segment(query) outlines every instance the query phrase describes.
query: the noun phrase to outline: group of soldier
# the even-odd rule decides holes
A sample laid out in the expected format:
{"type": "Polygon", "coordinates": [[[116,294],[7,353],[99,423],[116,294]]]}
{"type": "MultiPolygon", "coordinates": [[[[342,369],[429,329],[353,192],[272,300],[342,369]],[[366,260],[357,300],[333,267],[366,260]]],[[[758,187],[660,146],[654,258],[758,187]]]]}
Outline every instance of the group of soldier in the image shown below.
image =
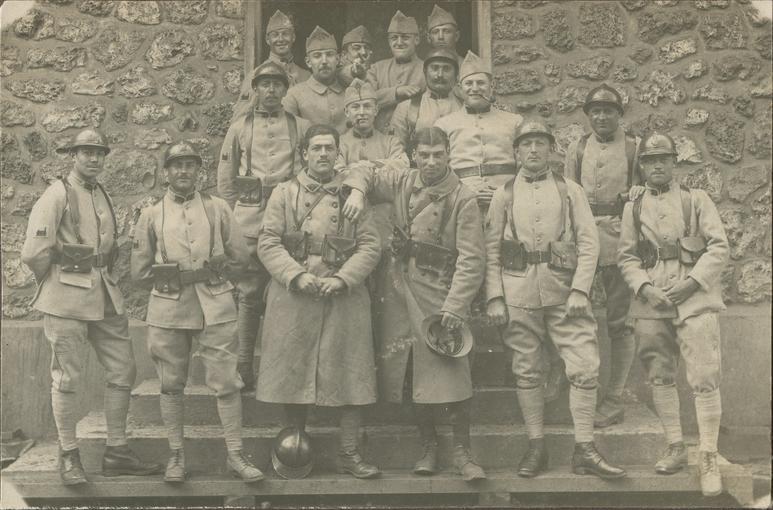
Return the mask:
{"type": "Polygon", "coordinates": [[[381,471],[363,459],[358,447],[364,407],[377,401],[410,402],[423,446],[413,472],[428,475],[438,472],[437,416],[451,414],[454,468],[468,482],[487,477],[470,450],[470,403],[473,396],[469,354],[473,341],[468,324],[473,307],[494,327],[513,354],[512,370],[530,444],[516,470],[520,477],[534,477],[549,467],[544,435],[545,359],[563,360],[575,433],[574,473],[623,478],[625,470],[607,461],[594,446],[594,428],[620,423],[624,417],[622,393],[638,347],[668,446],[654,469],[663,475],[677,472],[688,464],[675,383],[680,353],[693,391],[700,436],[699,461],[702,489],[707,496],[722,492],[716,450],[720,419],[719,276],[728,254],[728,243],[715,206],[704,192],[674,184],[675,144],[667,134],[651,133],[643,140],[627,135],[618,123],[625,110],[619,93],[605,84],[590,91],[584,106],[591,130],[567,149],[563,175],[551,170],[555,140],[547,124],[493,108],[493,75],[488,65],[470,51],[463,60],[453,48],[460,35],[453,15],[436,6],[427,21],[432,49],[423,61],[417,57],[418,24],[398,11],[387,29],[392,58],[371,64],[371,37],[363,26],[344,35],[341,58],[335,38],[318,26],[305,41],[308,72],[292,62],[293,24],[280,10],[269,19],[266,37],[272,55],[249,75],[221,151],[218,169],[219,198],[196,189],[203,159],[188,142],[169,147],[164,163],[167,194],[141,212],[135,224],[131,257],[131,276],[149,286],[147,346],[160,378],[160,405],[171,451],[167,466],[141,461],[126,445],[126,416],[135,367],[122,296],[116,282],[117,226],[111,199],[97,180],[109,149],[102,134],[83,130],[69,147],[75,169],[47,190],[32,210],[22,256],[40,283],[33,305],[44,314],[44,330],[52,348],[52,406],[59,436],[59,469],[64,484],[86,483],[75,436],[76,390],[83,363],[79,347],[90,342],[106,372],[105,409],[107,436],[103,475],[164,473],[166,482],[183,482],[187,477],[183,444],[183,396],[194,339],[223,425],[229,470],[248,483],[265,476],[242,453],[242,391],[255,389],[258,401],[283,404],[288,419],[271,452],[276,473],[289,478],[308,476],[314,462],[305,428],[310,405],[334,407],[340,411],[339,471],[360,478],[375,478],[381,471]],[[610,381],[598,406],[599,353],[596,324],[589,299],[595,277],[605,291],[611,352],[610,381]],[[260,363],[256,382],[253,360],[260,336],[260,363]]]}

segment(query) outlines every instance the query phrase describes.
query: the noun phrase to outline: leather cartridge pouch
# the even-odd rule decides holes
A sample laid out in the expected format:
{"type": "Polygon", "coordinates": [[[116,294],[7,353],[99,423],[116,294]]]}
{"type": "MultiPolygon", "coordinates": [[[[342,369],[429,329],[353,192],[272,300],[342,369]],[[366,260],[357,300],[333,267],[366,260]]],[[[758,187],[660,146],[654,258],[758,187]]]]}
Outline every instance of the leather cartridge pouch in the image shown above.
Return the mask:
{"type": "Polygon", "coordinates": [[[151,269],[154,283],[154,287],[157,291],[165,293],[171,293],[180,292],[182,287],[178,263],[166,263],[164,264],[154,264],[151,269]]]}
{"type": "Polygon", "coordinates": [[[521,271],[525,270],[527,266],[526,251],[524,244],[522,242],[515,240],[501,240],[500,256],[502,267],[507,270],[514,271],[521,271]]]}
{"type": "Polygon", "coordinates": [[[396,225],[393,228],[393,235],[391,245],[390,247],[393,254],[397,259],[404,260],[409,256],[410,244],[410,239],[407,233],[403,229],[396,225]]]}
{"type": "Polygon", "coordinates": [[[309,245],[308,241],[309,233],[304,231],[296,231],[294,232],[287,233],[282,236],[282,244],[294,260],[301,262],[305,261],[308,257],[309,245]]]}
{"type": "Polygon", "coordinates": [[[550,261],[548,264],[552,269],[563,270],[575,270],[577,266],[577,252],[575,243],[568,241],[553,241],[549,243],[550,261]]]}
{"type": "Polygon", "coordinates": [[[204,267],[208,268],[211,272],[211,275],[206,283],[209,286],[215,286],[220,285],[226,281],[226,268],[228,260],[224,254],[214,256],[208,261],[204,262],[204,267]]]}
{"type": "Polygon", "coordinates": [[[77,273],[90,273],[93,267],[94,255],[94,247],[85,244],[71,243],[62,243],[59,259],[60,268],[62,272],[77,273]]]}
{"type": "Polygon", "coordinates": [[[341,266],[355,253],[357,245],[356,239],[348,237],[328,234],[324,238],[322,248],[322,260],[327,264],[337,267],[341,266]]]}
{"type": "Polygon", "coordinates": [[[642,262],[641,267],[644,269],[648,269],[652,268],[656,265],[658,258],[656,246],[652,242],[647,239],[639,239],[637,245],[638,255],[642,262]]]}
{"type": "Polygon", "coordinates": [[[453,274],[455,267],[457,256],[457,251],[452,249],[447,248],[441,245],[412,240],[412,252],[414,256],[416,267],[421,270],[431,271],[438,274],[453,274]]]}
{"type": "Polygon", "coordinates": [[[706,252],[706,243],[702,236],[690,236],[688,237],[683,237],[678,239],[679,253],[679,259],[682,264],[687,265],[692,265],[696,264],[701,255],[706,252]]]}
{"type": "Polygon", "coordinates": [[[256,205],[261,203],[263,196],[261,179],[255,176],[237,176],[235,179],[235,184],[239,194],[238,201],[244,204],[256,205]]]}

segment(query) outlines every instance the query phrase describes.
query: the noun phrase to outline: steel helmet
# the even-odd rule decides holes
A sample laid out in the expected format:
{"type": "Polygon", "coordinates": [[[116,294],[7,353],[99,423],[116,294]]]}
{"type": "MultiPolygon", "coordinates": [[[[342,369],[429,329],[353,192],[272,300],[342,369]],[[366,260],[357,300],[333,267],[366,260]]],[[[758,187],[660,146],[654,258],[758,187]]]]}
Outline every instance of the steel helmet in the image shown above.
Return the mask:
{"type": "Polygon", "coordinates": [[[298,479],[307,477],[313,468],[313,459],[310,438],[306,432],[294,426],[282,429],[276,437],[271,453],[272,466],[277,474],[286,479],[298,479]]]}
{"type": "Polygon", "coordinates": [[[93,147],[103,149],[107,155],[110,151],[110,148],[108,147],[106,137],[100,132],[94,129],[85,129],[76,135],[73,141],[69,146],[62,147],[55,150],[59,153],[64,153],[73,151],[79,147],[93,147]]]}
{"type": "Polygon", "coordinates": [[[192,145],[187,142],[181,141],[170,146],[165,153],[164,162],[165,169],[169,164],[173,160],[185,157],[195,158],[200,166],[202,163],[202,159],[192,145]]]}
{"type": "Polygon", "coordinates": [[[289,79],[287,74],[283,68],[277,63],[270,61],[266,61],[252,71],[251,85],[253,89],[256,87],[257,83],[261,78],[270,77],[276,78],[282,81],[286,87],[289,87],[289,79]]]}
{"type": "Polygon", "coordinates": [[[622,98],[618,91],[611,87],[605,84],[599,86],[592,89],[587,95],[583,106],[583,110],[587,115],[591,106],[594,104],[605,104],[613,106],[618,110],[621,116],[623,115],[623,107],[622,98]]]}
{"type": "Polygon", "coordinates": [[[425,72],[430,62],[434,60],[442,60],[452,64],[454,67],[456,73],[458,76],[459,68],[459,63],[457,57],[455,53],[447,49],[443,48],[434,49],[428,53],[424,61],[423,66],[425,72]]]}
{"type": "Polygon", "coordinates": [[[677,154],[675,141],[668,135],[655,132],[645,137],[640,146],[639,157],[655,155],[671,155],[676,156],[677,154]]]}
{"type": "Polygon", "coordinates": [[[555,143],[555,139],[550,129],[547,124],[540,120],[526,120],[517,129],[513,145],[517,146],[521,138],[522,138],[528,135],[541,135],[547,137],[550,141],[551,144],[555,143]]]}
{"type": "Polygon", "coordinates": [[[422,335],[428,348],[437,354],[454,358],[464,357],[471,351],[473,343],[473,336],[467,324],[463,322],[462,326],[455,330],[449,330],[441,325],[442,314],[433,314],[424,319],[422,323],[422,335]]]}

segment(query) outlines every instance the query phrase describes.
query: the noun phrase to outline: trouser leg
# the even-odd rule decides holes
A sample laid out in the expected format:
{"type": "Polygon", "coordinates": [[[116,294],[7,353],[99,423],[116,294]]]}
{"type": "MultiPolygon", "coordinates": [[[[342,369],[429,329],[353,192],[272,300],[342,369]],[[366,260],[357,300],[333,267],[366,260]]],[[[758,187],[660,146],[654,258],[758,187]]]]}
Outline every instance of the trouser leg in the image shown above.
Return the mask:
{"type": "Polygon", "coordinates": [[[621,397],[636,353],[636,344],[632,329],[628,323],[628,314],[630,306],[631,292],[623,278],[620,269],[615,265],[600,268],[603,286],[607,297],[606,308],[607,324],[610,341],[610,377],[607,389],[607,395],[616,398],[621,397]]]}
{"type": "Polygon", "coordinates": [[[437,433],[435,425],[435,405],[431,404],[423,404],[412,402],[413,388],[413,349],[408,356],[408,358],[403,388],[403,400],[411,402],[414,415],[415,422],[418,428],[421,440],[423,444],[437,444],[437,433]]]}
{"type": "Polygon", "coordinates": [[[239,295],[238,300],[239,304],[238,313],[238,337],[239,341],[238,356],[239,363],[253,363],[256,346],[260,329],[261,319],[265,309],[264,295],[266,287],[272,278],[260,262],[256,260],[253,269],[246,273],[243,278],[238,284],[239,295]]]}
{"type": "Polygon", "coordinates": [[[339,452],[348,455],[352,455],[358,451],[358,437],[362,424],[362,419],[361,406],[344,406],[340,408],[340,416],[339,420],[340,430],[340,435],[339,452]]]}
{"type": "Polygon", "coordinates": [[[470,450],[470,409],[471,399],[452,403],[447,405],[451,413],[451,418],[454,446],[462,446],[466,449],[470,450]]]}

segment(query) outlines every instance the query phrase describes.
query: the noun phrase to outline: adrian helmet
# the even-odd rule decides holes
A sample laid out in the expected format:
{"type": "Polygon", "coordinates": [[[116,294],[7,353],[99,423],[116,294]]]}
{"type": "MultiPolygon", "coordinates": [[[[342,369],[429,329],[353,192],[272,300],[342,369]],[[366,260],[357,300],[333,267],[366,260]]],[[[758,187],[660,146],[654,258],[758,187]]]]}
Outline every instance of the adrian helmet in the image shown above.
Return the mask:
{"type": "Polygon", "coordinates": [[[623,105],[622,98],[618,91],[606,84],[603,84],[592,89],[587,95],[583,106],[583,110],[587,115],[591,106],[595,104],[604,104],[613,106],[618,110],[621,116],[623,115],[623,105]]]}
{"type": "Polygon", "coordinates": [[[677,154],[675,141],[668,135],[655,132],[645,137],[640,146],[639,157],[655,155],[671,155],[676,156],[677,154]]]}
{"type": "Polygon", "coordinates": [[[424,319],[422,323],[422,332],[425,342],[429,349],[437,354],[450,357],[457,358],[465,356],[471,351],[473,343],[473,336],[467,324],[462,324],[462,326],[454,330],[450,330],[441,325],[442,314],[433,314],[424,319]]]}
{"type": "Polygon", "coordinates": [[[545,122],[540,120],[525,120],[517,129],[513,145],[517,146],[520,140],[524,137],[530,135],[542,135],[549,139],[551,144],[555,143],[555,139],[551,131],[551,130],[545,122]]]}
{"type": "Polygon", "coordinates": [[[76,135],[73,141],[70,145],[57,149],[57,152],[62,153],[73,151],[79,147],[90,147],[99,148],[105,151],[105,155],[110,152],[110,148],[108,147],[106,137],[100,132],[94,129],[85,129],[76,135]]]}
{"type": "Polygon", "coordinates": [[[187,142],[181,141],[172,145],[167,149],[164,160],[164,167],[166,168],[173,160],[186,157],[190,157],[196,159],[199,165],[202,163],[202,159],[198,153],[193,147],[192,145],[187,142]]]}
{"type": "Polygon", "coordinates": [[[440,49],[435,49],[429,52],[424,60],[423,66],[425,73],[429,63],[435,60],[439,60],[447,62],[453,65],[456,73],[458,74],[459,70],[459,63],[457,57],[455,53],[447,49],[443,48],[438,48],[440,49]]]}
{"type": "Polygon", "coordinates": [[[282,429],[276,437],[271,453],[272,466],[277,474],[286,479],[296,479],[305,478],[311,472],[313,465],[313,459],[310,438],[306,432],[294,426],[282,429]]]}
{"type": "Polygon", "coordinates": [[[251,85],[253,89],[254,89],[261,78],[272,77],[281,80],[285,85],[285,87],[289,87],[289,79],[285,70],[278,64],[272,61],[267,61],[262,64],[253,70],[252,74],[251,85]]]}

